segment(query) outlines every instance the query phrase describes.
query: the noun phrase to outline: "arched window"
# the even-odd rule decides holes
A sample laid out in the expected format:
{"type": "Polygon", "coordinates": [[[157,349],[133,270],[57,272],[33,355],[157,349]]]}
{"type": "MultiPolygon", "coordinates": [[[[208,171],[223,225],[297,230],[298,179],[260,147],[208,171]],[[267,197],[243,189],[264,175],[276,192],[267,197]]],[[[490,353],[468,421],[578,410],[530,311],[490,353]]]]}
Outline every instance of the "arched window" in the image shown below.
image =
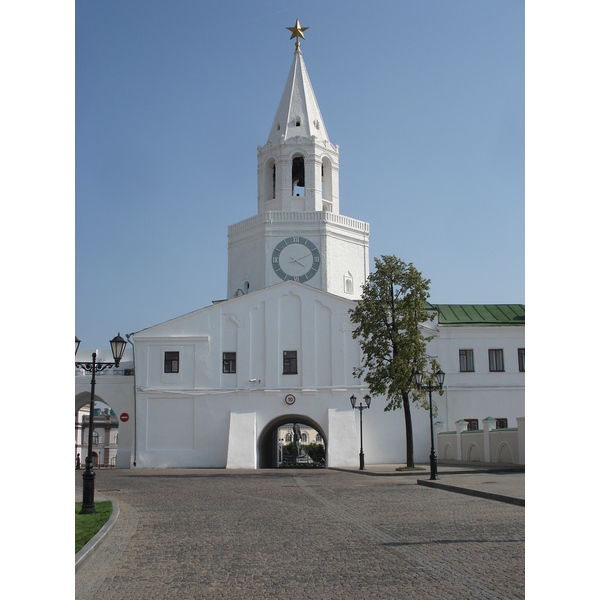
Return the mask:
{"type": "Polygon", "coordinates": [[[344,276],[344,290],[346,294],[353,294],[354,292],[353,277],[351,273],[347,272],[344,276]]]}
{"type": "Polygon", "coordinates": [[[293,158],[292,165],[292,176],[293,196],[304,196],[305,183],[304,156],[298,156],[293,158]]]}
{"type": "Polygon", "coordinates": [[[264,189],[264,199],[267,201],[276,198],[276,164],[274,158],[269,158],[266,163],[264,173],[264,183],[263,181],[264,189]]]}
{"type": "Polygon", "coordinates": [[[293,441],[293,437],[291,432],[288,432],[285,437],[285,441],[287,442],[291,442],[293,441]]]}
{"type": "Polygon", "coordinates": [[[332,165],[330,160],[325,156],[322,161],[322,188],[323,210],[330,211],[332,210],[333,193],[332,184],[332,165]]]}
{"type": "Polygon", "coordinates": [[[304,432],[304,433],[301,434],[302,443],[308,443],[308,434],[304,432]]]}

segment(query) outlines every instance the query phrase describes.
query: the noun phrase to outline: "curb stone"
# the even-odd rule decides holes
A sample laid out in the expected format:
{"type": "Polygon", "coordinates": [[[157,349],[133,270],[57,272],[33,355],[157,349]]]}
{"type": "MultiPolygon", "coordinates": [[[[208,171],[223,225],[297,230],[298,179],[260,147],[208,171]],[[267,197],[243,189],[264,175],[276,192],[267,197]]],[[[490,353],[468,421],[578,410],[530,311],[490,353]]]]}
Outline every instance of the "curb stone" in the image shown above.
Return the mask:
{"type": "Polygon", "coordinates": [[[447,491],[499,501],[525,507],[525,499],[511,496],[467,488],[449,485],[435,481],[418,479],[416,484],[434,488],[438,488],[447,491]]]}

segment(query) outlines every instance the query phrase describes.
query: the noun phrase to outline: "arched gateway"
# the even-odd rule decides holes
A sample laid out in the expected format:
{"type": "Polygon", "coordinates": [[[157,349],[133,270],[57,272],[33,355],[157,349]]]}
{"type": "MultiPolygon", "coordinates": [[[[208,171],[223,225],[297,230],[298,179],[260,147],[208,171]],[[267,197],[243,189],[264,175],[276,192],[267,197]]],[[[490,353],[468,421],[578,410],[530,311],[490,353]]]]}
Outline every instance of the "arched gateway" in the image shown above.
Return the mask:
{"type": "Polygon", "coordinates": [[[89,433],[90,417],[90,392],[81,392],[75,395],[75,464],[84,465],[89,449],[89,436],[92,435],[92,460],[94,468],[103,467],[115,467],[117,458],[119,421],[115,412],[102,397],[95,395],[93,433],[89,433]]]}
{"type": "Polygon", "coordinates": [[[266,425],[258,436],[258,468],[274,468],[278,466],[277,453],[278,455],[278,439],[277,434],[278,428],[291,423],[295,423],[307,425],[315,429],[322,438],[324,447],[327,451],[327,439],[321,425],[306,415],[294,414],[286,414],[275,418],[266,425]]]}

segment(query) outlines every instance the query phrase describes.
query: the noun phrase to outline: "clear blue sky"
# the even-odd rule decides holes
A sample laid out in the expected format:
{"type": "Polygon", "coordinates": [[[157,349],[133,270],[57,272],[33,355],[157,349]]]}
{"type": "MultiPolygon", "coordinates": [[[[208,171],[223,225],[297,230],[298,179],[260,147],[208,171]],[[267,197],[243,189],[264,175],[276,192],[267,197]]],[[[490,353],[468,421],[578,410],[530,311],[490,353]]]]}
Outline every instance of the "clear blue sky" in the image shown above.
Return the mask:
{"type": "Polygon", "coordinates": [[[524,1],[518,0],[402,1],[216,2],[118,1],[76,2],[76,205],[76,333],[85,348],[106,347],[111,336],[137,331],[200,308],[227,296],[227,226],[256,214],[256,147],[265,144],[293,57],[294,44],[287,29],[298,18],[307,31],[301,48],[331,141],[340,147],[340,213],[371,223],[370,258],[392,253],[415,265],[431,282],[431,301],[442,303],[525,303],[524,61],[525,57],[524,1]]]}

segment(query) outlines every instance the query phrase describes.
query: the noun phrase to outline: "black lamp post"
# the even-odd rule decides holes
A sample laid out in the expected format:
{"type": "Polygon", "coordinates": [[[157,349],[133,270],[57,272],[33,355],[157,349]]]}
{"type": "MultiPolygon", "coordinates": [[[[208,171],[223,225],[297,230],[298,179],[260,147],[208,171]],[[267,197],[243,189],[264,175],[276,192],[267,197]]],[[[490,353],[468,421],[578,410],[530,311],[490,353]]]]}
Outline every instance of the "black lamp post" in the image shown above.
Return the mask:
{"type": "Polygon", "coordinates": [[[429,397],[430,419],[431,450],[430,457],[430,480],[438,480],[437,469],[437,459],[434,446],[433,417],[432,408],[432,391],[441,390],[444,382],[445,374],[440,368],[435,374],[436,385],[434,385],[432,376],[428,374],[427,383],[423,383],[423,374],[418,370],[413,374],[413,378],[417,388],[418,388],[428,391],[429,397]]]}
{"type": "Polygon", "coordinates": [[[353,394],[350,399],[351,403],[353,409],[358,409],[360,412],[360,450],[359,457],[360,465],[359,470],[364,470],[364,462],[363,443],[362,414],[362,410],[370,408],[371,398],[368,394],[363,397],[367,406],[363,406],[362,402],[357,406],[355,406],[356,402],[356,398],[353,394]]]}
{"type": "MultiPolygon", "coordinates": [[[[103,371],[114,366],[118,367],[124,353],[127,342],[119,334],[110,341],[111,349],[115,363],[105,362],[96,362],[96,353],[92,353],[92,362],[76,362],[74,366],[82,368],[92,374],[91,385],[90,408],[88,440],[88,450],[85,462],[85,470],[82,476],[83,480],[83,499],[82,508],[79,514],[90,514],[95,513],[94,496],[94,486],[95,474],[93,470],[92,456],[93,446],[93,426],[94,412],[95,376],[97,372],[103,371]]],[[[75,354],[79,348],[80,340],[75,336],[75,354]]]]}

